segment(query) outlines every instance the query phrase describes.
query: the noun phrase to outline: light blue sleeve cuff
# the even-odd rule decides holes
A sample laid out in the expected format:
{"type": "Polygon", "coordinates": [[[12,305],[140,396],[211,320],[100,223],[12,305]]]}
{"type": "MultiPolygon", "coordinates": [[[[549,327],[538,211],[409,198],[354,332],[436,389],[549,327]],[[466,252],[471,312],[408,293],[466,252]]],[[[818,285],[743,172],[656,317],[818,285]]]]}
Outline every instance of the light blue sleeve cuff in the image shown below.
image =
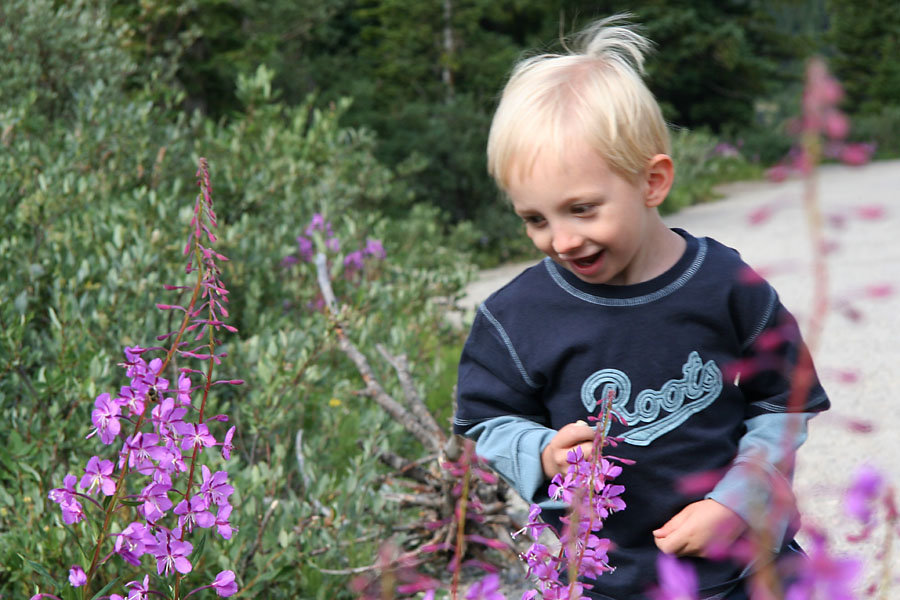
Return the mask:
{"type": "Polygon", "coordinates": [[[807,423],[814,413],[771,413],[745,420],[747,431],[739,442],[738,453],[725,475],[706,497],[714,500],[734,511],[747,523],[757,529],[762,528],[771,538],[776,553],[782,546],[791,524],[797,521],[796,502],[792,492],[792,484],[795,452],[807,438],[807,423]]]}
{"type": "Polygon", "coordinates": [[[566,508],[563,502],[550,500],[547,489],[549,482],[543,472],[540,454],[557,432],[541,424],[521,417],[511,416],[504,416],[487,420],[472,427],[465,435],[476,440],[476,454],[487,461],[490,466],[529,504],[538,504],[543,508],[566,508]]]}

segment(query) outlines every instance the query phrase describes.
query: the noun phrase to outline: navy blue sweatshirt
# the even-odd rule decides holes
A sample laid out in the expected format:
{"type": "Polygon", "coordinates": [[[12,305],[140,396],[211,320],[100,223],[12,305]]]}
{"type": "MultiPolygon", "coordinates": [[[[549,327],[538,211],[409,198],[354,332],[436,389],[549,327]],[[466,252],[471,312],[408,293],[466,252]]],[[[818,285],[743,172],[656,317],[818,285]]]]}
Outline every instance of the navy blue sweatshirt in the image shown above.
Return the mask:
{"type": "MultiPolygon", "coordinates": [[[[596,580],[592,598],[640,599],[655,581],[656,547],[651,532],[704,494],[686,495],[678,487],[686,475],[724,471],[734,462],[747,422],[764,415],[825,410],[830,404],[813,371],[812,384],[800,397],[791,400],[791,378],[800,355],[806,352],[795,320],[781,304],[774,290],[742,261],[737,252],[709,238],[698,239],[678,229],[687,242],[685,253],[671,269],[650,281],[628,286],[588,284],[548,259],[524,272],[481,305],[461,358],[454,432],[465,435],[484,430],[479,426],[513,416],[556,430],[567,424],[599,415],[605,399],[612,394],[613,420],[609,434],[623,440],[613,453],[637,462],[627,467],[615,482],[625,486],[626,510],[609,517],[601,534],[616,544],[609,561],[616,570],[596,580]]],[[[740,577],[743,565],[692,558],[700,579],[701,597],[715,595],[740,577]]],[[[545,519],[558,528],[562,510],[544,510],[545,519]]],[[[539,461],[540,447],[529,450],[539,461]]]]}

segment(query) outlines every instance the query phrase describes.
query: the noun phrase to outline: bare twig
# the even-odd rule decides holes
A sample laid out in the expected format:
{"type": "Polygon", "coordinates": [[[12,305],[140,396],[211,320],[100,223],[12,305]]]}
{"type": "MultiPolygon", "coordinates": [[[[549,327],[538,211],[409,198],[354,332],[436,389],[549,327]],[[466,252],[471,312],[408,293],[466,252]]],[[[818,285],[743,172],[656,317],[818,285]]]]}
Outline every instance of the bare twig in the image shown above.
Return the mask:
{"type": "Polygon", "coordinates": [[[245,572],[249,562],[260,546],[262,537],[265,529],[274,511],[280,503],[280,500],[276,498],[270,504],[260,523],[254,543],[244,556],[242,562],[241,572],[245,572]]]}
{"type": "Polygon", "coordinates": [[[440,498],[433,494],[412,494],[393,492],[382,492],[382,497],[387,500],[407,505],[439,508],[443,505],[440,498]]]}
{"type": "Polygon", "coordinates": [[[316,568],[320,573],[335,575],[347,575],[360,574],[380,570],[387,570],[396,567],[415,567],[423,562],[420,557],[421,552],[409,552],[401,556],[387,564],[379,563],[367,566],[343,569],[328,569],[317,567],[316,568]]]}
{"type": "Polygon", "coordinates": [[[446,440],[446,436],[423,401],[413,381],[406,356],[402,354],[395,356],[389,353],[382,344],[376,344],[376,348],[381,355],[395,369],[406,399],[407,406],[433,434],[438,439],[438,443],[443,445],[446,440]]]}
{"type": "Polygon", "coordinates": [[[426,469],[423,469],[421,465],[432,461],[437,458],[435,454],[431,454],[412,462],[396,454],[386,450],[379,450],[378,457],[382,462],[396,471],[398,475],[411,479],[427,486],[433,486],[435,482],[426,469]]]}
{"type": "Polygon", "coordinates": [[[432,451],[440,451],[441,442],[429,428],[420,423],[416,416],[388,394],[375,377],[367,358],[349,339],[342,324],[338,320],[338,305],[328,276],[325,255],[319,252],[316,257],[317,280],[330,315],[333,320],[333,327],[338,339],[339,347],[355,365],[365,383],[367,392],[383,409],[426,447],[432,451]]]}

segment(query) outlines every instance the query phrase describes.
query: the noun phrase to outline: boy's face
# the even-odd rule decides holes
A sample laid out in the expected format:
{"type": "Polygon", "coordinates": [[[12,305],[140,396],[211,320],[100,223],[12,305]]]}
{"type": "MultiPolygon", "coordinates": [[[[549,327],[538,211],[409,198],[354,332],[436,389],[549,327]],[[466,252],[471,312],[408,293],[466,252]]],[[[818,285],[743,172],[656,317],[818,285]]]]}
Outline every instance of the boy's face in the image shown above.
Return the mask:
{"type": "Polygon", "coordinates": [[[514,177],[507,190],[515,211],[525,222],[527,234],[539,250],[586,282],[619,285],[638,283],[658,274],[654,269],[654,236],[658,234],[660,221],[653,201],[648,198],[648,185],[642,181],[636,186],[610,170],[604,160],[592,150],[585,148],[567,153],[567,163],[562,167],[557,160],[538,160],[531,172],[522,177],[514,177]]]}

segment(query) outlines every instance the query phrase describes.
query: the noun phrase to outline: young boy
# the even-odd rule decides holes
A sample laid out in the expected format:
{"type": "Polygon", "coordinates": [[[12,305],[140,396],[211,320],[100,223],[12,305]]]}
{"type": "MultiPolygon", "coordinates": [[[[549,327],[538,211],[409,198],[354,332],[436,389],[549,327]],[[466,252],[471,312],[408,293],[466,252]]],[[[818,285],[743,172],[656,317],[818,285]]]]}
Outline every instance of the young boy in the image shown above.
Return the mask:
{"type": "Polygon", "coordinates": [[[770,286],[744,264],[737,253],[715,241],[665,227],[657,211],[672,186],[674,174],[667,129],[657,103],[641,79],[643,56],[650,43],[627,26],[616,25],[617,17],[597,23],[582,34],[580,50],[566,55],[543,55],[520,62],[507,84],[492,124],[488,146],[488,169],[525,223],[526,234],[547,257],[481,304],[460,361],[455,432],[477,440],[477,450],[526,500],[540,503],[546,520],[558,528],[564,506],[546,496],[549,479],[566,470],[566,453],[579,445],[589,454],[594,430],[585,423],[611,400],[612,423],[609,434],[620,440],[613,454],[632,460],[615,482],[625,486],[626,509],[607,518],[602,534],[615,542],[609,557],[614,570],[592,582],[591,598],[642,599],[656,580],[655,562],[660,551],[685,557],[698,572],[700,598],[745,598],[751,574],[772,560],[792,554],[796,522],[789,513],[793,452],[805,440],[807,419],[829,406],[793,319],[770,286]],[[748,532],[748,523],[771,545],[771,557],[759,557],[751,564],[712,558],[748,532]],[[684,483],[689,479],[711,478],[706,494],[684,483]]]}

